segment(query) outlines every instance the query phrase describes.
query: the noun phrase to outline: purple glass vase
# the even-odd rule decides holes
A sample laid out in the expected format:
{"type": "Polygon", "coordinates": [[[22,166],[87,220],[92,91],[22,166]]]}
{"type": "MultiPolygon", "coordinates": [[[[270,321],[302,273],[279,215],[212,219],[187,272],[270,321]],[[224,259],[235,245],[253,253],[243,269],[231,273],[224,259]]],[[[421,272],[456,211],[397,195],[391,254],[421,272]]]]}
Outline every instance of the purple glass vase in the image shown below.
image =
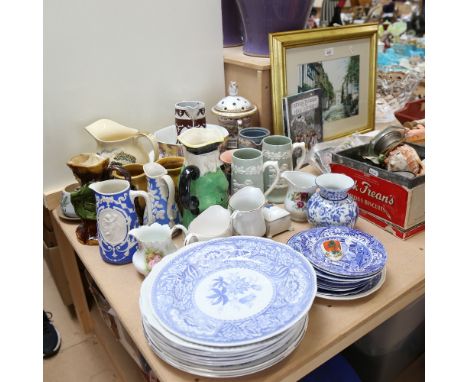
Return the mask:
{"type": "Polygon", "coordinates": [[[241,18],[236,0],[222,0],[221,6],[222,8],[222,17],[223,39],[223,47],[229,47],[238,46],[243,44],[243,30],[241,18]]]}
{"type": "Polygon", "coordinates": [[[314,0],[237,0],[244,28],[244,44],[243,51],[245,55],[269,57],[268,33],[304,29],[313,5],[314,0]]]}

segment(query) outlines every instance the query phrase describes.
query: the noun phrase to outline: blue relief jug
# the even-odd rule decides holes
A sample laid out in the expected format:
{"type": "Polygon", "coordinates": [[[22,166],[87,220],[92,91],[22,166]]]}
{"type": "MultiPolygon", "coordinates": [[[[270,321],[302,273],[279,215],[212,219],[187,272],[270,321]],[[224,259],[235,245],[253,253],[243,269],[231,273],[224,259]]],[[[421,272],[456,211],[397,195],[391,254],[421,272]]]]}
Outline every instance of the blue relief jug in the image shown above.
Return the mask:
{"type": "Polygon", "coordinates": [[[133,255],[137,249],[137,243],[135,239],[128,234],[130,230],[139,227],[137,214],[135,208],[134,199],[138,196],[144,197],[146,204],[146,210],[148,210],[150,203],[150,199],[148,195],[145,191],[136,191],[130,190],[130,183],[125,180],[113,179],[90,184],[90,188],[95,192],[98,239],[99,249],[102,259],[106,262],[113,264],[124,264],[131,263],[133,255]]]}
{"type": "Polygon", "coordinates": [[[347,175],[335,173],[328,173],[320,175],[316,178],[315,182],[319,189],[319,192],[314,193],[307,202],[306,212],[308,222],[316,227],[320,227],[336,225],[346,226],[353,228],[358,217],[359,210],[357,204],[351,195],[348,194],[348,191],[353,188],[355,183],[353,179],[347,175]]]}
{"type": "Polygon", "coordinates": [[[150,201],[150,209],[145,213],[143,221],[145,225],[154,223],[158,223],[162,225],[166,224],[171,227],[179,223],[180,220],[178,208],[175,199],[175,188],[173,180],[168,174],[167,169],[158,163],[150,162],[142,166],[147,179],[147,189],[150,201]]]}

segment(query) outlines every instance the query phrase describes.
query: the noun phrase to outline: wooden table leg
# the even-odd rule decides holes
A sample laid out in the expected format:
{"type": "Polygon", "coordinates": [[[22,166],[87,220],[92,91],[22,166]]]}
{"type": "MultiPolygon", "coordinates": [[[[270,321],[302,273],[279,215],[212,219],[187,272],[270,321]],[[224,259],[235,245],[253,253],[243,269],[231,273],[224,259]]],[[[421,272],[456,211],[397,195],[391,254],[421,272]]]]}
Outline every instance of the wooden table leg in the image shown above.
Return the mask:
{"type": "Polygon", "coordinates": [[[52,218],[52,223],[60,253],[62,263],[68,282],[73,303],[79,322],[84,333],[90,333],[93,329],[93,323],[89,308],[87,303],[86,296],[81,279],[75,252],[57,221],[58,218],[55,211],[51,212],[52,218]]]}

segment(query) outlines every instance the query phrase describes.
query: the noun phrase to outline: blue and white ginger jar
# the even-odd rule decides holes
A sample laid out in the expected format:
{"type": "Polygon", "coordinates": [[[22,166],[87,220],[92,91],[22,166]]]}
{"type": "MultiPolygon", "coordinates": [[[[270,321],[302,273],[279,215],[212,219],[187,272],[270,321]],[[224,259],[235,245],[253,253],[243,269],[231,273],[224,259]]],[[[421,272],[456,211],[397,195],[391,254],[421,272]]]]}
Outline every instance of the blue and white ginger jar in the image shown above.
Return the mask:
{"type": "Polygon", "coordinates": [[[357,219],[359,211],[357,204],[353,198],[348,192],[354,185],[354,180],[348,176],[343,174],[329,173],[321,175],[316,178],[316,185],[319,187],[319,191],[312,195],[308,201],[306,210],[308,222],[317,227],[334,226],[332,225],[346,226],[353,228],[357,219]]]}

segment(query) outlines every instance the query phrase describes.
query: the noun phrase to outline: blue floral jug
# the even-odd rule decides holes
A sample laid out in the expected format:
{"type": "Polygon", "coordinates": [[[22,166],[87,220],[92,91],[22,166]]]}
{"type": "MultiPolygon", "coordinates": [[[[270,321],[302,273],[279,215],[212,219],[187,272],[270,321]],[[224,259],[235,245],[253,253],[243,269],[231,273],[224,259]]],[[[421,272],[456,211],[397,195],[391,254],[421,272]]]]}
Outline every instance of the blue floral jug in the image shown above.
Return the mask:
{"type": "Polygon", "coordinates": [[[148,195],[145,191],[136,191],[130,190],[130,183],[125,180],[113,179],[90,184],[90,188],[95,192],[96,204],[97,225],[99,249],[102,259],[106,262],[113,264],[126,264],[132,262],[132,257],[137,249],[137,243],[135,239],[128,234],[130,230],[139,227],[137,214],[135,208],[134,199],[138,196],[144,197],[146,204],[146,210],[148,210],[150,203],[150,199],[148,195]]]}
{"type": "Polygon", "coordinates": [[[168,174],[167,169],[158,163],[152,162],[144,164],[143,169],[147,179],[147,188],[150,200],[150,209],[145,213],[143,222],[145,225],[154,223],[158,223],[162,225],[166,224],[171,227],[179,223],[180,218],[178,208],[175,199],[175,188],[173,180],[168,174]]]}

